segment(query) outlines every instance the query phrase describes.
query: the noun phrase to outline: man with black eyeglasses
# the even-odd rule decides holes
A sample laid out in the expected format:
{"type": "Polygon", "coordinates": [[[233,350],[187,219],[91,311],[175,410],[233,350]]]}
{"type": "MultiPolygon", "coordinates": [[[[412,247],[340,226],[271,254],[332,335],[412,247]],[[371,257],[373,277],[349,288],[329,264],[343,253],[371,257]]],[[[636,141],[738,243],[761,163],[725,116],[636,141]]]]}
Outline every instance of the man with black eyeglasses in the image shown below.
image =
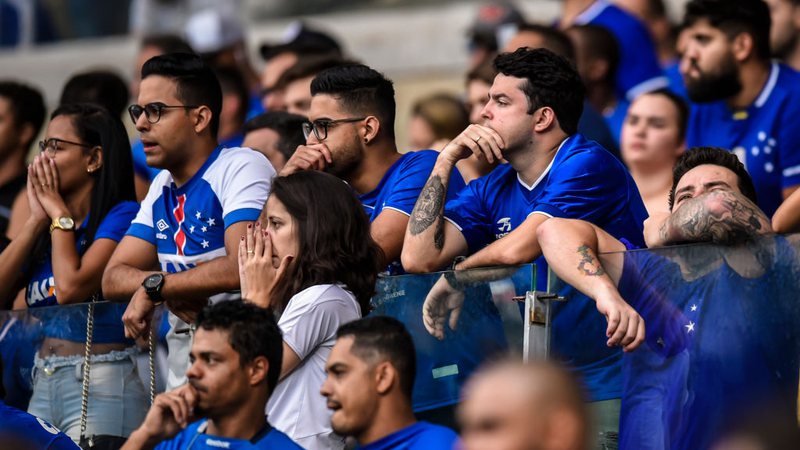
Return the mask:
{"type": "MultiPolygon", "coordinates": [[[[371,234],[383,251],[388,274],[404,273],[399,260],[406,225],[414,205],[439,154],[432,150],[398,153],[394,132],[395,103],[393,83],[376,70],[360,64],[349,64],[324,70],[315,77],[311,85],[312,100],[308,116],[310,121],[303,125],[307,143],[299,147],[281,171],[282,176],[302,170],[324,170],[346,181],[357,193],[371,222],[371,234]]],[[[465,183],[458,173],[451,182],[450,194],[454,195],[465,183]]]]}
{"type": "Polygon", "coordinates": [[[130,115],[140,133],[148,165],[163,169],[153,181],[137,216],[113,255],[104,274],[102,287],[106,298],[131,301],[123,318],[127,337],[146,336],[156,305],[165,302],[169,312],[170,331],[167,336],[169,350],[167,387],[171,389],[184,383],[191,340],[188,323],[193,322],[195,314],[211,300],[231,297],[230,292],[239,289],[237,253],[239,239],[258,216],[268,195],[274,170],[262,154],[244,148],[223,148],[216,142],[222,98],[220,86],[213,72],[195,55],[175,53],[158,56],[147,61],[143,67],[138,102],[129,108],[130,115]]]}

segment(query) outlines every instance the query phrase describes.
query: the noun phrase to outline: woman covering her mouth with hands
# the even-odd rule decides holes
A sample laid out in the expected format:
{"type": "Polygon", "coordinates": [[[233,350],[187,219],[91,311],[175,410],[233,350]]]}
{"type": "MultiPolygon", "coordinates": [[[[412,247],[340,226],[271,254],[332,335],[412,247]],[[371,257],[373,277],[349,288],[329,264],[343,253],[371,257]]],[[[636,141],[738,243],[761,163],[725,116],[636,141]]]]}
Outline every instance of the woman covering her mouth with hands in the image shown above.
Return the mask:
{"type": "MultiPolygon", "coordinates": [[[[61,105],[52,113],[45,139],[38,144],[41,150],[28,169],[27,191],[30,213],[24,227],[0,255],[0,299],[7,309],[20,288],[25,287],[26,307],[33,309],[78,303],[101,298],[100,287],[103,271],[118,242],[126,231],[138,208],[135,198],[130,149],[123,124],[100,107],[86,104],[61,105]]],[[[133,362],[134,343],[124,338],[121,319],[124,305],[102,305],[95,312],[88,403],[86,436],[107,436],[122,439],[137,427],[146,412],[146,397],[133,362]]],[[[53,424],[77,442],[81,434],[80,423],[83,380],[75,374],[83,361],[87,330],[86,309],[71,308],[57,309],[50,308],[37,314],[41,319],[44,337],[35,359],[33,394],[28,411],[53,424]]]]}
{"type": "Polygon", "coordinates": [[[380,249],[371,237],[368,219],[354,192],[341,180],[329,174],[316,171],[304,171],[273,179],[271,192],[260,222],[250,227],[240,243],[239,264],[242,298],[263,307],[273,308],[280,313],[278,324],[283,334],[284,352],[280,380],[266,407],[270,423],[307,449],[344,449],[344,438],[333,433],[330,423],[330,413],[319,391],[325,377],[324,365],[335,341],[335,333],[339,326],[367,314],[380,266],[380,249]]]}

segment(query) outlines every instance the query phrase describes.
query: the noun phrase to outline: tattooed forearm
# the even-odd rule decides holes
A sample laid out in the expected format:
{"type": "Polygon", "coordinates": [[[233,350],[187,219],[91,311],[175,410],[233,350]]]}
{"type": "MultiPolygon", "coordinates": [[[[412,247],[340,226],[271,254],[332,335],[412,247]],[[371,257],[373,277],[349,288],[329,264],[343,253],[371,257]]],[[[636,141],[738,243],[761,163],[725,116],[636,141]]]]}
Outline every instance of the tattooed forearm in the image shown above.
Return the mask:
{"type": "Polygon", "coordinates": [[[417,235],[425,231],[438,220],[440,221],[435,234],[435,244],[440,250],[443,243],[443,235],[442,210],[445,198],[445,187],[439,175],[433,175],[423,188],[412,212],[409,222],[409,229],[412,235],[417,235]]]}
{"type": "Polygon", "coordinates": [[[719,190],[689,200],[670,216],[669,220],[661,230],[661,234],[667,243],[691,242],[700,242],[707,241],[723,244],[730,244],[744,241],[761,234],[770,233],[772,229],[769,221],[763,212],[743,195],[731,191],[719,190]]]}
{"type": "Polygon", "coordinates": [[[607,274],[596,258],[592,255],[593,251],[588,245],[581,245],[576,251],[581,255],[581,259],[577,267],[578,271],[587,276],[601,276],[607,274]]]}

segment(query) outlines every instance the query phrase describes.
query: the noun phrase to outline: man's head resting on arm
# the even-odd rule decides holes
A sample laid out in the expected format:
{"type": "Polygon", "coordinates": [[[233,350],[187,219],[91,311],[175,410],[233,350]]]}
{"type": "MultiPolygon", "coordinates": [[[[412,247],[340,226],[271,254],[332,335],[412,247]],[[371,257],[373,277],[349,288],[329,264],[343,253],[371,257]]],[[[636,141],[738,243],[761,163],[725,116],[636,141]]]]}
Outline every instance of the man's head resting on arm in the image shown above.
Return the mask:
{"type": "Polygon", "coordinates": [[[742,195],[755,204],[757,200],[755,188],[752,179],[736,155],[724,149],[713,147],[695,147],[684,153],[676,162],[673,169],[673,182],[668,201],[670,211],[674,211],[686,199],[696,197],[716,188],[729,188],[742,195]],[[701,180],[706,180],[706,184],[702,185],[697,184],[701,180]],[[716,166],[714,167],[700,167],[702,166],[716,166]]]}

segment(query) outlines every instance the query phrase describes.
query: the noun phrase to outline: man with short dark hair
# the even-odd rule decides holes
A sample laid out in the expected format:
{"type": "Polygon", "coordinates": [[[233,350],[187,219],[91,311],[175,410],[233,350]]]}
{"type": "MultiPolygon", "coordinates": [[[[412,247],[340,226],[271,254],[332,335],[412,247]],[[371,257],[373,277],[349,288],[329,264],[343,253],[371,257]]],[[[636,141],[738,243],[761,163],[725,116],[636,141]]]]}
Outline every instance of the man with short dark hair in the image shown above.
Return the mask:
{"type": "Polygon", "coordinates": [[[264,414],[266,404],[279,379],[283,350],[281,332],[271,311],[241,301],[224,301],[208,307],[199,314],[191,354],[192,363],[187,372],[189,383],[181,388],[157,396],[142,425],[132,433],[123,449],[129,450],[140,449],[178,450],[224,448],[257,449],[301,449],[289,437],[279,430],[272,428],[264,414]]]}
{"type": "MultiPolygon", "coordinates": [[[[584,88],[579,76],[569,61],[547,50],[522,48],[499,56],[494,60],[498,73],[490,91],[490,99],[483,111],[484,124],[470,126],[442,150],[409,221],[402,253],[403,265],[411,272],[432,272],[447,266],[458,256],[471,255],[455,266],[456,270],[478,267],[525,264],[535,260],[540,283],[547,279],[547,271],[536,236],[537,227],[551,217],[583,218],[604,227],[617,236],[642,244],[642,224],[647,215],[634,181],[621,162],[600,146],[576,132],[584,101],[584,88]],[[490,161],[505,159],[509,164],[501,164],[488,175],[472,182],[452,201],[445,201],[444,193],[456,162],[473,154],[490,161]]],[[[599,302],[594,305],[609,321],[594,313],[591,301],[578,301],[556,306],[553,328],[554,353],[573,356],[571,363],[585,378],[597,408],[612,407],[621,392],[621,352],[613,346],[633,350],[644,338],[644,325],[636,312],[622,301],[599,302]],[[594,339],[576,339],[572,330],[577,328],[594,339]]],[[[432,335],[444,340],[447,326],[455,328],[464,303],[463,288],[457,271],[452,278],[443,277],[434,285],[423,306],[423,323],[432,335]]],[[[612,423],[608,428],[609,436],[617,429],[612,423]]],[[[611,412],[599,414],[611,418],[611,412]]]]}
{"type": "Polygon", "coordinates": [[[333,412],[331,418],[332,428],[340,435],[354,437],[362,450],[399,449],[451,449],[457,435],[448,428],[423,422],[417,422],[412,411],[412,394],[416,370],[415,348],[411,337],[402,323],[392,317],[374,316],[348,323],[339,327],[336,343],[332,349],[326,365],[327,377],[321,388],[321,394],[327,398],[328,406],[333,412]]]}
{"type": "Polygon", "coordinates": [[[784,237],[759,238],[772,232],[769,219],[755,204],[757,190],[741,162],[724,148],[692,148],[681,156],[673,169],[673,183],[669,197],[671,212],[659,231],[664,244],[712,242],[732,247],[690,246],[662,251],[624,251],[633,247],[614,238],[598,226],[579,220],[550,219],[536,230],[547,262],[558,277],[598,301],[608,297],[624,300],[640,311],[648,325],[645,345],[626,357],[621,422],[620,448],[707,449],[723,429],[724,422],[769,401],[772,412],[796,420],[797,379],[800,317],[796,305],[797,258],[796,245],[784,237]]]}
{"type": "Polygon", "coordinates": [[[103,291],[107,298],[130,301],[123,319],[128,337],[136,338],[147,332],[156,303],[165,302],[169,312],[170,330],[167,336],[169,369],[167,383],[169,389],[184,384],[191,336],[188,324],[213,295],[215,299],[228,298],[239,288],[237,252],[240,238],[247,228],[259,215],[269,192],[270,180],[275,173],[264,156],[249,149],[220,147],[217,142],[222,97],[219,83],[210,68],[195,54],[167,54],[150,59],[143,67],[138,103],[128,109],[141,135],[148,165],[163,169],[155,179],[132,225],[112,256],[103,277],[103,291]]]}
{"type": "Polygon", "coordinates": [[[282,111],[269,111],[261,114],[246,122],[244,127],[245,137],[242,146],[258,151],[266,156],[276,171],[280,171],[291,157],[297,148],[305,143],[305,138],[302,127],[306,117],[282,111]]]}
{"type": "MultiPolygon", "coordinates": [[[[414,151],[401,154],[396,147],[394,126],[396,110],[393,83],[376,70],[361,64],[348,64],[321,71],[313,80],[311,86],[312,101],[308,116],[309,122],[305,124],[306,144],[299,147],[280,173],[286,175],[302,170],[324,170],[343,179],[357,192],[371,223],[371,235],[383,251],[385,264],[390,275],[404,272],[399,260],[403,242],[404,231],[415,202],[439,153],[431,150],[414,151]]],[[[458,173],[454,178],[454,188],[449,191],[452,198],[464,182],[458,173]]]]}
{"type": "Polygon", "coordinates": [[[45,118],[45,107],[43,97],[39,91],[27,85],[11,81],[1,81],[0,86],[0,236],[5,236],[10,216],[12,205],[15,199],[25,186],[27,177],[27,173],[25,161],[30,147],[40,130],[45,118]]]}
{"type": "Polygon", "coordinates": [[[287,39],[280,43],[264,43],[260,48],[260,52],[265,64],[261,77],[261,86],[262,104],[267,111],[287,110],[283,95],[283,89],[277,85],[283,73],[302,59],[310,57],[320,57],[324,56],[341,58],[343,53],[339,43],[332,37],[326,33],[312,29],[299,22],[295,22],[289,26],[287,39]]]}
{"type": "Polygon", "coordinates": [[[320,55],[316,56],[312,55],[304,58],[300,60],[286,71],[277,82],[277,88],[283,90],[284,101],[288,112],[305,116],[308,115],[312,98],[310,86],[312,81],[318,73],[330,68],[345,64],[352,64],[352,62],[348,62],[337,56],[325,55],[320,55]]]}
{"type": "Polygon", "coordinates": [[[772,215],[785,198],[800,186],[800,130],[794,123],[800,114],[800,74],[782,64],[771,61],[770,40],[770,17],[767,5],[761,0],[693,0],[687,4],[684,23],[687,40],[681,67],[689,97],[693,103],[686,140],[687,147],[711,146],[729,149],[742,161],[757,187],[759,207],[768,215],[772,215]]]}

